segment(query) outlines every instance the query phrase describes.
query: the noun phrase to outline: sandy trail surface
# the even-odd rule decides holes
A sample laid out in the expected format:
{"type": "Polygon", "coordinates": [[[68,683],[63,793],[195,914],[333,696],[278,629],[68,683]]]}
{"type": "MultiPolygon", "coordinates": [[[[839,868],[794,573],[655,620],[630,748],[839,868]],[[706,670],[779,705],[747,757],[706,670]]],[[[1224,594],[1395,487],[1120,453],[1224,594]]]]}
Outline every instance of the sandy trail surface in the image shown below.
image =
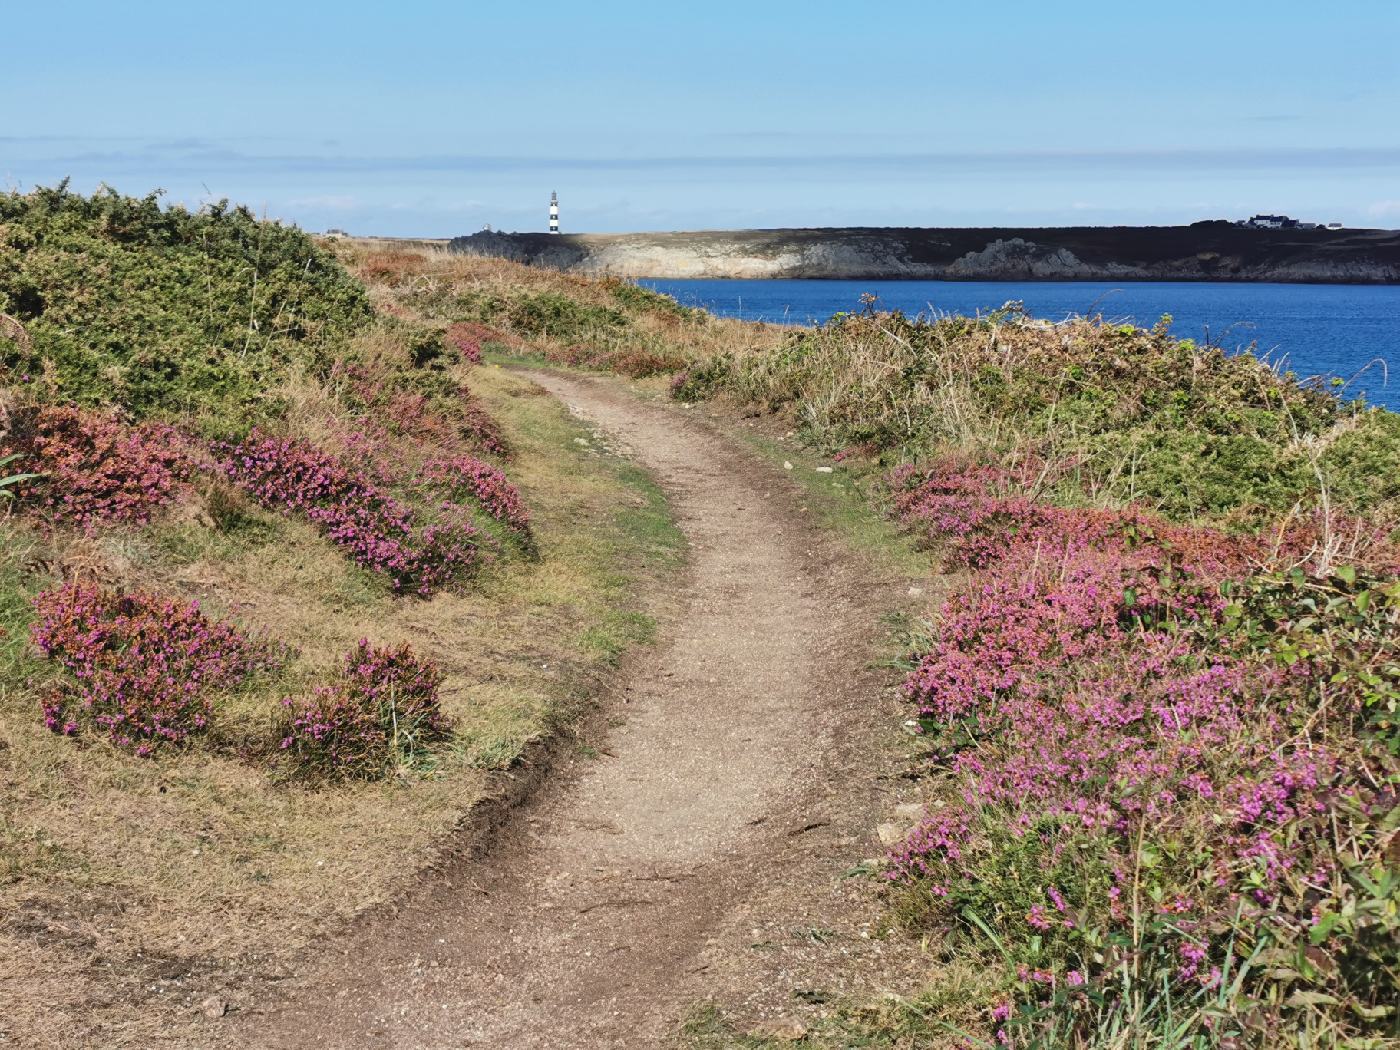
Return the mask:
{"type": "MultiPolygon", "coordinates": [[[[484,859],[457,861],[394,911],[384,911],[311,956],[276,995],[220,1022],[219,1041],[246,1047],[435,1048],[488,1047],[647,1047],[665,1044],[715,972],[716,951],[727,938],[747,936],[748,910],[792,873],[794,843],[831,822],[810,815],[833,794],[830,754],[841,747],[842,726],[870,683],[866,638],[872,612],[862,606],[850,566],[804,515],[801,494],[788,476],[695,414],[672,405],[642,402],[613,382],[539,373],[531,377],[652,472],[665,490],[690,545],[690,562],[661,645],[641,659],[614,700],[616,718],[593,760],[582,761],[518,813],[484,859]]],[[[828,852],[820,843],[805,847],[810,858],[828,852]]]]}

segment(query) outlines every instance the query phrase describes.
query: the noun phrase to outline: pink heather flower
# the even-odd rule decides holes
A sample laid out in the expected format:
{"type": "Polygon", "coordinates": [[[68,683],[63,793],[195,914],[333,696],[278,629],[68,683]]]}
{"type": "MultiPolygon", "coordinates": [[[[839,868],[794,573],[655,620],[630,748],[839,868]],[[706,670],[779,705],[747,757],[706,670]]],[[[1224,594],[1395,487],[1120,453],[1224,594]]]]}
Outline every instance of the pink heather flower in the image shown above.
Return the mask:
{"type": "Polygon", "coordinates": [[[55,520],[91,532],[106,522],[142,524],[150,520],[154,512],[174,499],[192,471],[184,438],[171,427],[150,423],[128,426],[112,415],[70,406],[46,406],[16,410],[9,440],[0,445],[0,457],[17,452],[24,471],[42,475],[18,490],[23,502],[41,507],[55,520]]]}
{"type": "Polygon", "coordinates": [[[52,732],[74,736],[84,719],[106,732],[113,743],[147,757],[162,743],[178,744],[208,727],[213,715],[210,690],[233,688],[251,673],[279,665],[287,653],[275,647],[252,642],[232,624],[205,618],[196,602],[184,603],[145,592],[123,593],[72,583],[41,593],[34,601],[36,617],[30,633],[41,654],[62,664],[73,677],[42,702],[43,722],[52,732]]]}
{"type": "Polygon", "coordinates": [[[373,482],[312,445],[289,438],[272,438],[254,430],[243,443],[216,443],[214,449],[228,477],[266,507],[303,514],[360,564],[388,575],[395,589],[426,596],[474,569],[480,560],[478,531],[464,518],[441,524],[418,525],[410,508],[378,488],[373,482]]]}

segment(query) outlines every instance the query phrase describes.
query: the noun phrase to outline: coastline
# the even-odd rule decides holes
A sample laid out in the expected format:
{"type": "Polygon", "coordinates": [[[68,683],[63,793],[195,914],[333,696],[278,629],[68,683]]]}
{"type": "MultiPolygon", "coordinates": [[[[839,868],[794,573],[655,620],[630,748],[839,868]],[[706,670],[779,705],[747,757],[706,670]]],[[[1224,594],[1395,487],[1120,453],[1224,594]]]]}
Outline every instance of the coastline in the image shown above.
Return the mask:
{"type": "Polygon", "coordinates": [[[466,254],[502,258],[543,268],[597,276],[663,279],[774,279],[1006,281],[1226,281],[1301,284],[1400,284],[1400,230],[1262,230],[1211,221],[1182,227],[936,228],[836,228],[600,234],[503,233],[487,231],[450,240],[448,249],[466,254]]]}

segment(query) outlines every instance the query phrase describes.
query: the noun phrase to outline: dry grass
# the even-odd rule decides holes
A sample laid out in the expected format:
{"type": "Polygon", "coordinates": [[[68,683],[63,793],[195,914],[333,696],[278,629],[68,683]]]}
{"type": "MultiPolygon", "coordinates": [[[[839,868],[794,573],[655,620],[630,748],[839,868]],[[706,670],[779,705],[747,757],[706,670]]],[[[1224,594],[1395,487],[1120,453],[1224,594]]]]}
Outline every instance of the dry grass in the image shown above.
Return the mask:
{"type": "MultiPolygon", "coordinates": [[[[623,311],[629,320],[627,338],[635,342],[661,344],[691,362],[726,353],[736,354],[773,349],[780,344],[787,330],[784,326],[720,318],[700,311],[652,309],[642,306],[629,309],[619,290],[635,287],[634,283],[618,278],[599,278],[526,266],[502,259],[466,255],[414,242],[391,242],[343,239],[327,243],[352,269],[371,282],[371,292],[378,306],[402,315],[426,309],[427,304],[460,301],[463,296],[491,296],[508,301],[523,295],[556,294],[583,305],[623,311]],[[376,279],[391,255],[394,263],[390,276],[376,279]]],[[[568,350],[570,340],[532,332],[527,343],[532,353],[545,355],[568,350]]],[[[505,323],[504,333],[517,336],[519,349],[527,344],[505,323]]]]}

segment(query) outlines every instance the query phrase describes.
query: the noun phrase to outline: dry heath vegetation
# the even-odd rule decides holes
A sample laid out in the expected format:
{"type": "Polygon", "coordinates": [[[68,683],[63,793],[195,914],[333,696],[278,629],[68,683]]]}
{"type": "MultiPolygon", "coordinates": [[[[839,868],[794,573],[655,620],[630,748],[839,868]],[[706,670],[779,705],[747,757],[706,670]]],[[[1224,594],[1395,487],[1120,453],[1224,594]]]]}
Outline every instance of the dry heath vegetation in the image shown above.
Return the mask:
{"type": "MultiPolygon", "coordinates": [[[[813,1046],[1231,1047],[1395,1045],[1400,964],[1400,874],[1396,867],[1400,614],[1396,514],[1400,507],[1400,416],[1338,399],[1333,383],[1283,374],[1254,358],[1171,337],[1168,318],[1151,331],[1087,318],[1051,326],[1011,306],[984,318],[911,318],[866,307],[811,330],[735,329],[619,285],[464,259],[455,272],[489,274],[490,291],[430,265],[431,280],[399,279],[400,301],[451,302],[451,312],[497,328],[498,345],[563,363],[640,375],[667,370],[677,399],[717,398],[781,419],[840,465],[834,482],[860,488],[952,577],[949,599],[911,638],[906,685],[927,812],[884,862],[891,930],[928,937],[939,963],[922,995],[880,1004],[836,1004],[796,1043],[813,1046]]],[[[794,1041],[744,1035],[711,1010],[689,1026],[698,1044],[773,1046],[794,1041]]]]}

